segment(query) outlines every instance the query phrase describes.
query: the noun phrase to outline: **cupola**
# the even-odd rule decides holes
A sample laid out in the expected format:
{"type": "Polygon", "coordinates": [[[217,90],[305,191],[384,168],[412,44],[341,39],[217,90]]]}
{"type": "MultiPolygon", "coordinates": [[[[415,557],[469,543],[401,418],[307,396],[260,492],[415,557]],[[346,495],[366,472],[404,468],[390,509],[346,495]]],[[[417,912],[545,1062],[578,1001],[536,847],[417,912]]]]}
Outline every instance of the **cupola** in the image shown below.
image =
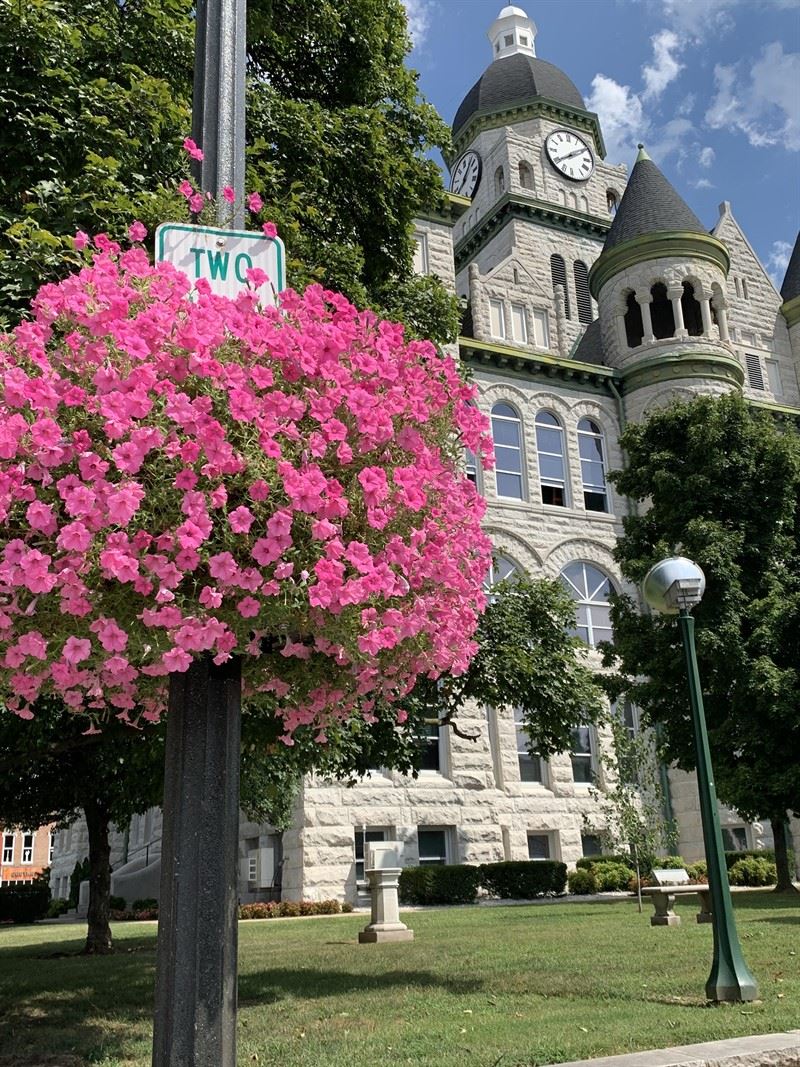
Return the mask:
{"type": "Polygon", "coordinates": [[[510,5],[503,8],[489,29],[488,36],[493,52],[493,59],[499,59],[518,54],[535,57],[535,38],[537,31],[536,25],[520,7],[510,5]]]}

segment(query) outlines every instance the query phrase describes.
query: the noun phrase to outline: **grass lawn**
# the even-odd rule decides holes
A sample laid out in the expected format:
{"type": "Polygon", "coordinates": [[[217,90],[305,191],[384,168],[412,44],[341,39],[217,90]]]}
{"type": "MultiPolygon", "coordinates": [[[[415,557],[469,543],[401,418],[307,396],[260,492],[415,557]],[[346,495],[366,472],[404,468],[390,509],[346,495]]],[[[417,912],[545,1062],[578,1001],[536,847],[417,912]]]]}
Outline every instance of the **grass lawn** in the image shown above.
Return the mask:
{"type": "MultiPolygon", "coordinates": [[[[653,928],[632,902],[438,910],[408,914],[417,939],[411,944],[358,946],[356,937],[364,916],[240,923],[239,1064],[275,1067],[378,1067],[411,1064],[432,1067],[530,1067],[569,1059],[797,1028],[800,1012],[800,902],[764,893],[741,894],[733,901],[745,956],[760,985],[761,1001],[751,1005],[705,1006],[702,992],[710,965],[711,927],[694,923],[695,904],[678,903],[684,924],[678,928],[653,928]]],[[[39,1067],[41,1054],[74,1053],[76,1066],[149,1067],[150,1018],[155,959],[155,924],[116,924],[116,955],[105,958],[77,958],[83,927],[63,926],[0,928],[0,1066],[39,1067]]],[[[72,1060],[53,1056],[57,1067],[72,1060]]]]}

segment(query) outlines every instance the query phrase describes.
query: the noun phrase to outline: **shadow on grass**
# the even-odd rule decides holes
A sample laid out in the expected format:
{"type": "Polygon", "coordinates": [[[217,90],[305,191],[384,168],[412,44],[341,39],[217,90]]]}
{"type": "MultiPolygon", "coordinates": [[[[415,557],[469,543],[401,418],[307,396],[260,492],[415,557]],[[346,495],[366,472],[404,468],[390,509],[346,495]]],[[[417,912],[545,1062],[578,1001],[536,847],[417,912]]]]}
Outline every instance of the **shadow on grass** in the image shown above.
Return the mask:
{"type": "Polygon", "coordinates": [[[778,915],[759,918],[753,921],[759,922],[777,924],[800,925],[800,910],[797,915],[778,915]]]}
{"type": "Polygon", "coordinates": [[[134,1042],[148,1034],[152,1012],[155,953],[154,939],[120,940],[115,953],[107,956],[85,956],[78,954],[84,939],[80,937],[68,941],[42,942],[25,946],[3,946],[0,938],[0,1067],[82,1067],[102,1056],[127,1062],[134,1042]]]}
{"type": "Polygon", "coordinates": [[[288,997],[293,998],[313,999],[378,991],[388,991],[396,987],[445,990],[455,995],[463,995],[477,992],[485,988],[482,979],[445,978],[432,972],[408,970],[399,970],[381,974],[352,972],[340,970],[321,970],[313,968],[276,968],[239,976],[239,1003],[274,1003],[288,997]]]}

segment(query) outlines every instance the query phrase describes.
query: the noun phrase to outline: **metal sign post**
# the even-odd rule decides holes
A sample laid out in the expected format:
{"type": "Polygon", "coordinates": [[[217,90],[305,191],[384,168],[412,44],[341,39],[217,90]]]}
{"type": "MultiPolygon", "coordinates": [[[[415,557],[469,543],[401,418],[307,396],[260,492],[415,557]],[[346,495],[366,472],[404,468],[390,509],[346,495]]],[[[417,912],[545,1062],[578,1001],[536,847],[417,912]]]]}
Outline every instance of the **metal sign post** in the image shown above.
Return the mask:
{"type": "MultiPolygon", "coordinates": [[[[236,1067],[239,778],[241,706],[241,663],[238,657],[219,667],[208,656],[195,660],[186,673],[171,675],[167,732],[159,920],[152,1067],[236,1067]]],[[[232,225],[243,228],[244,200],[245,18],[247,0],[197,0],[193,135],[205,155],[196,175],[203,191],[212,193],[227,211],[220,192],[228,185],[237,195],[232,225]]]]}

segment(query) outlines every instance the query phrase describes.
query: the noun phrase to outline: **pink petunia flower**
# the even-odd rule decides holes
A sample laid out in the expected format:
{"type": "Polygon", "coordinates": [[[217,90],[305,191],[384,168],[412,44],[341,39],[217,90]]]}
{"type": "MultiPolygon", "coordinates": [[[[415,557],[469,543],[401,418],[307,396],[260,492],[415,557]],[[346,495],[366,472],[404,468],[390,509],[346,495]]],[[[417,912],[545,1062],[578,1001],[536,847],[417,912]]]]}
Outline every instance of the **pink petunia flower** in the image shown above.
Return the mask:
{"type": "Polygon", "coordinates": [[[253,213],[257,213],[261,211],[263,207],[263,201],[258,192],[251,192],[247,199],[247,205],[249,210],[253,213]]]}
{"type": "Polygon", "coordinates": [[[225,186],[222,191],[222,196],[225,201],[230,204],[234,204],[236,200],[236,196],[235,192],[231,186],[225,186]]]}
{"type": "Polygon", "coordinates": [[[265,222],[262,226],[262,230],[267,238],[272,239],[277,238],[278,233],[276,225],[272,222],[265,222]]]}
{"type": "Polygon", "coordinates": [[[132,223],[128,230],[128,236],[131,241],[137,243],[144,241],[147,236],[148,232],[147,228],[138,220],[132,223]]]}
{"type": "Polygon", "coordinates": [[[198,147],[193,139],[187,137],[183,143],[183,148],[193,160],[201,161],[204,159],[204,152],[198,147]]]}

